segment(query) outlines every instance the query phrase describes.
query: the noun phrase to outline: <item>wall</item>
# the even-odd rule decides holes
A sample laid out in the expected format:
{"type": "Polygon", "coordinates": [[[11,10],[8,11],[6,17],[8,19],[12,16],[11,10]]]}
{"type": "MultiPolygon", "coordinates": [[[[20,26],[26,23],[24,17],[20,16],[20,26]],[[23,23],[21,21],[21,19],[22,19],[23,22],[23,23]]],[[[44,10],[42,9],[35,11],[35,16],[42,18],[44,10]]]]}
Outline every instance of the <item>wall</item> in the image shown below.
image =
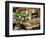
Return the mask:
{"type": "MultiPolygon", "coordinates": [[[[6,0],[0,0],[0,38],[7,38],[5,37],[5,2],[6,0]]],[[[23,37],[16,37],[16,38],[46,38],[46,34],[45,35],[37,35],[37,36],[23,36],[23,37]]],[[[43,2],[43,3],[46,3],[46,0],[13,0],[13,1],[26,1],[26,2],[43,2]]],[[[45,4],[45,7],[46,7],[46,4],[45,4]]],[[[46,13],[45,13],[45,16],[46,16],[46,13]]],[[[46,19],[46,17],[45,18],[46,19]]],[[[46,9],[46,8],[45,9],[46,9]]],[[[46,20],[45,21],[46,21],[46,20]]],[[[45,24],[46,25],[46,24],[45,24]]],[[[46,26],[45,27],[46,27],[46,26]]],[[[12,37],[13,38],[13,37],[12,37]]],[[[15,37],[14,38],[15,38],[15,37]]]]}

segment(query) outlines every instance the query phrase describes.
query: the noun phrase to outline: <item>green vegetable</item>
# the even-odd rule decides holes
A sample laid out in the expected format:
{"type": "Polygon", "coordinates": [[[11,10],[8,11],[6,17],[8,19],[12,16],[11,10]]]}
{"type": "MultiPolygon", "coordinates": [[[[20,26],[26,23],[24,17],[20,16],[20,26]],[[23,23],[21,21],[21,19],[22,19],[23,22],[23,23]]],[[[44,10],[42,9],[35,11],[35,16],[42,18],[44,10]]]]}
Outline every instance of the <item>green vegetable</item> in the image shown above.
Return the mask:
{"type": "Polygon", "coordinates": [[[27,16],[29,14],[23,13],[13,13],[13,16],[27,16]]]}

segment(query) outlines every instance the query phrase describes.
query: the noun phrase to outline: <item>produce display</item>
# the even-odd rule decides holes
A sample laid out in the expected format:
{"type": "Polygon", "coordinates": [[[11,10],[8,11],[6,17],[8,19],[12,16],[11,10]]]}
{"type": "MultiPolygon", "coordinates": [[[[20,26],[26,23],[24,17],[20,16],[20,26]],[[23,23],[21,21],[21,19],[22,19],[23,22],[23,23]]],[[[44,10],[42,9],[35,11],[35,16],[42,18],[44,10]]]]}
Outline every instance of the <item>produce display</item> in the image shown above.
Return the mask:
{"type": "Polygon", "coordinates": [[[13,29],[16,30],[35,30],[40,29],[40,8],[30,8],[18,7],[13,7],[13,29]]]}

